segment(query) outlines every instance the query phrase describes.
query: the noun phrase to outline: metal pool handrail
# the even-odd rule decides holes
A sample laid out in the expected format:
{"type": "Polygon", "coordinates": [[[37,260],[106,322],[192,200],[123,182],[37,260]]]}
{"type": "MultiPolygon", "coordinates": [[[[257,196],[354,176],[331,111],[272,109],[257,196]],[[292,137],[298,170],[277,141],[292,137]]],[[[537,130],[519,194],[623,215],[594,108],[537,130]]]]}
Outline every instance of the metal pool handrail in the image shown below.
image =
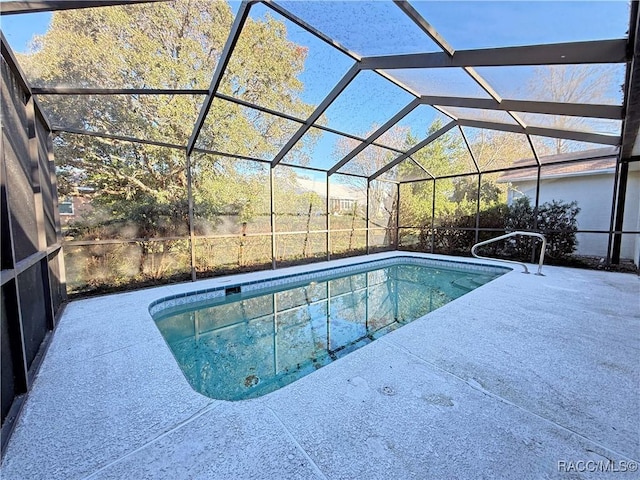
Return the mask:
{"type": "Polygon", "coordinates": [[[496,259],[494,258],[481,256],[476,253],[477,248],[491,243],[518,235],[535,237],[542,240],[542,246],[539,258],[537,275],[543,276],[542,269],[546,247],[546,239],[543,234],[538,233],[519,231],[515,231],[510,233],[477,243],[471,248],[471,254],[476,258],[485,259],[521,265],[524,269],[524,273],[528,275],[529,271],[525,263],[510,260],[496,259]]]}

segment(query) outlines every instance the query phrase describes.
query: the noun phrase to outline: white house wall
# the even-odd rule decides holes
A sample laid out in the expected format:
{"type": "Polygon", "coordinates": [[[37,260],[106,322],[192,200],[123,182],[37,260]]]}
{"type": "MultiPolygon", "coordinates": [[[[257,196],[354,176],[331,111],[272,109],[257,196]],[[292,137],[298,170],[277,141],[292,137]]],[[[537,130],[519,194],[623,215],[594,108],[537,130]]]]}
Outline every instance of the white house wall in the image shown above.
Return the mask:
{"type": "MultiPolygon", "coordinates": [[[[630,168],[627,187],[623,231],[640,231],[640,163],[636,162],[630,168]]],[[[622,256],[626,258],[633,258],[636,265],[640,265],[640,235],[634,234],[623,235],[622,246],[622,256]],[[632,252],[628,257],[624,252],[632,252]]]]}
{"type": "MultiPolygon", "coordinates": [[[[581,210],[578,216],[578,228],[582,230],[609,230],[611,217],[611,204],[613,192],[613,175],[609,173],[601,174],[556,178],[541,178],[540,195],[540,203],[556,200],[568,202],[576,200],[581,210]]],[[[625,230],[639,230],[640,224],[639,210],[640,198],[640,171],[630,171],[628,184],[624,226],[625,230]]],[[[608,234],[577,233],[578,244],[577,255],[607,256],[608,234]]],[[[640,259],[640,235],[624,235],[621,247],[621,258],[633,259],[637,266],[640,259]]],[[[510,189],[508,199],[510,204],[514,198],[524,195],[530,198],[531,202],[535,202],[536,182],[532,181],[518,181],[514,189],[510,189]]]]}

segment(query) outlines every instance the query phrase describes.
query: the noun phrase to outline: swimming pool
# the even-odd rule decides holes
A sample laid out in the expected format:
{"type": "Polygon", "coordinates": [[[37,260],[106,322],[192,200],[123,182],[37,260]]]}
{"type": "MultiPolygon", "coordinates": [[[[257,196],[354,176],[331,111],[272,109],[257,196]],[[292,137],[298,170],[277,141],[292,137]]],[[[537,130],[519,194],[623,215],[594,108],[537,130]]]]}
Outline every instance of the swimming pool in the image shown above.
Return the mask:
{"type": "Polygon", "coordinates": [[[209,397],[226,400],[239,400],[261,396],[294,381],[461,296],[507,272],[509,268],[407,257],[388,259],[235,285],[163,298],[151,304],[150,312],[187,379],[194,389],[209,397]]]}

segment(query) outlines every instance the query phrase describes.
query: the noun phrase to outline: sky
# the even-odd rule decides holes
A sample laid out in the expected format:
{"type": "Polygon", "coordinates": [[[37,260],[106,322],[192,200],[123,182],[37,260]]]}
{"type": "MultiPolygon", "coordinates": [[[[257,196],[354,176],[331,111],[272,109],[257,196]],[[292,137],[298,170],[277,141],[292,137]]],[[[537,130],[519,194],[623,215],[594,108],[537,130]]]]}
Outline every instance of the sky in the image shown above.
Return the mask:
{"type": "Polygon", "coordinates": [[[45,11],[45,13],[38,13],[0,17],[0,28],[14,51],[18,53],[24,53],[28,51],[29,44],[35,35],[42,35],[48,30],[52,14],[45,11]]]}
{"type": "MultiPolygon", "coordinates": [[[[627,1],[583,2],[507,2],[485,1],[449,2],[437,1],[416,1],[411,4],[446,40],[454,49],[490,48],[531,44],[594,40],[625,37],[628,26],[629,7],[627,1]]],[[[438,47],[392,2],[284,1],[278,3],[357,54],[366,56],[439,51],[438,47]]],[[[326,125],[356,135],[365,136],[392,116],[412,99],[411,95],[371,72],[365,72],[358,75],[322,118],[326,125]]],[[[306,67],[299,77],[306,87],[301,95],[304,102],[317,105],[353,64],[353,60],[277,14],[262,4],[252,6],[250,16],[255,19],[263,18],[266,13],[285,22],[290,40],[308,48],[306,67]]],[[[464,96],[486,96],[460,69],[396,71],[397,78],[421,94],[464,96]]],[[[15,52],[26,52],[33,36],[45,33],[51,19],[50,12],[2,17],[1,29],[15,52]]],[[[503,98],[527,98],[526,88],[535,73],[531,67],[487,67],[478,69],[503,98]]],[[[318,144],[316,154],[323,158],[333,157],[337,138],[327,134],[318,144]]],[[[615,103],[622,102],[619,86],[624,80],[624,65],[616,69],[610,95],[615,103]]],[[[417,135],[424,134],[425,122],[417,120],[404,122],[417,135]]],[[[324,161],[314,161],[311,165],[327,168],[324,161]]],[[[232,2],[232,8],[236,13],[241,2],[232,2]]],[[[439,114],[432,108],[429,113],[434,118],[439,114]]]]}
{"type": "MultiPolygon", "coordinates": [[[[26,53],[32,40],[35,35],[42,35],[48,30],[52,15],[51,11],[50,12],[36,13],[7,16],[0,17],[0,27],[3,33],[9,42],[13,50],[18,53],[26,53]]],[[[228,2],[231,6],[235,14],[238,10],[241,2],[235,1],[228,2]]],[[[0,0],[1,3],[8,0],[0,0]]]]}

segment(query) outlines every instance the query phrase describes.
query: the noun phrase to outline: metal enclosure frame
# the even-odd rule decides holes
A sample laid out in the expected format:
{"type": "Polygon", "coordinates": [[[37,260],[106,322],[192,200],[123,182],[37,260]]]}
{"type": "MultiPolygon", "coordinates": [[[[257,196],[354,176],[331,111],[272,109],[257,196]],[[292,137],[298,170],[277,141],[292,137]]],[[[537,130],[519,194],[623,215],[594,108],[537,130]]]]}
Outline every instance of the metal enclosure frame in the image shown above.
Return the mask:
{"type": "MultiPolygon", "coordinates": [[[[367,178],[368,183],[375,179],[391,181],[380,177],[396,165],[407,159],[451,128],[464,126],[525,134],[530,144],[540,171],[539,157],[529,137],[533,135],[621,146],[621,136],[527,126],[515,112],[525,112],[624,120],[628,94],[622,106],[561,103],[539,101],[503,99],[473,67],[482,66],[539,65],[610,63],[630,63],[633,57],[630,43],[635,42],[635,31],[637,27],[637,2],[633,3],[630,38],[580,42],[456,51],[436,29],[406,0],[393,0],[397,7],[431,39],[443,52],[435,53],[362,57],[304,21],[273,1],[244,1],[240,7],[208,90],[188,89],[75,88],[65,87],[31,89],[34,95],[117,95],[200,94],[206,97],[187,145],[181,145],[76,129],[61,125],[54,126],[52,131],[88,135],[173,149],[185,149],[187,156],[187,172],[189,186],[191,182],[189,159],[192,152],[206,153],[267,163],[274,169],[311,126],[357,140],[359,144],[327,171],[327,178],[337,173],[357,177],[361,175],[338,171],[368,146],[377,145],[376,140],[419,105],[429,105],[453,119],[442,131],[429,136],[407,151],[396,150],[399,156],[367,178]],[[262,3],[272,10],[353,59],[355,63],[307,119],[301,119],[218,93],[218,88],[252,5],[262,3]],[[299,129],[271,161],[197,148],[196,141],[215,97],[300,123],[299,129]],[[367,138],[360,138],[314,123],[358,74],[366,70],[372,70],[416,97],[408,104],[367,138]],[[419,95],[387,72],[381,71],[399,68],[437,68],[459,67],[489,95],[489,99],[419,95]],[[447,112],[446,106],[506,111],[516,125],[458,118],[447,112]]],[[[22,2],[3,2],[2,15],[19,13],[134,3],[146,3],[117,1],[91,2],[74,0],[67,2],[33,2],[29,7],[22,2]]],[[[622,203],[625,189],[616,187],[615,197],[618,206],[612,205],[612,215],[616,220],[607,233],[619,239],[622,231],[613,227],[621,224],[622,203]]],[[[476,174],[480,176],[493,171],[483,171],[476,165],[476,174]]],[[[300,166],[311,171],[322,172],[326,170],[300,166]]],[[[189,193],[190,215],[192,220],[192,199],[189,193]]],[[[435,176],[425,170],[432,179],[447,178],[435,176]]],[[[192,263],[192,278],[195,279],[195,267],[192,263]]],[[[330,246],[328,226],[326,246],[330,246]]],[[[618,163],[625,161],[621,151],[618,163]]],[[[465,142],[473,159],[468,142],[465,137],[465,142]]],[[[274,257],[271,264],[275,268],[276,262],[274,257]]],[[[327,258],[332,256],[328,249],[327,258]]],[[[277,236],[273,233],[273,243],[277,236]]]]}
{"type": "Polygon", "coordinates": [[[66,300],[65,277],[61,229],[58,212],[56,180],[51,129],[28,85],[11,51],[2,35],[2,67],[3,121],[0,154],[2,215],[2,268],[0,274],[2,293],[2,406],[2,423],[1,446],[3,451],[49,344],[52,332],[66,300]],[[43,294],[41,298],[31,298],[39,291],[43,294]],[[53,218],[46,219],[46,211],[53,214],[53,218]],[[45,198],[45,192],[50,192],[51,198],[45,198]]]}
{"type": "MultiPolygon", "coordinates": [[[[28,390],[37,362],[28,369],[25,357],[20,292],[21,275],[33,266],[40,265],[46,295],[48,331],[54,328],[60,305],[54,305],[51,261],[58,261],[59,282],[64,285],[63,243],[55,195],[53,208],[56,214],[55,243],[48,243],[45,233],[44,203],[40,182],[47,181],[56,193],[52,135],[63,132],[184,151],[188,207],[191,280],[198,278],[194,244],[201,238],[223,238],[215,235],[200,237],[195,235],[192,167],[192,153],[204,153],[257,162],[269,166],[270,206],[270,232],[262,234],[271,241],[271,268],[277,268],[277,236],[298,233],[277,229],[274,197],[275,171],[283,159],[312,127],[354,140],[358,145],[327,170],[303,166],[294,167],[326,175],[325,228],[306,232],[326,235],[326,253],[321,259],[332,259],[330,204],[330,180],[333,175],[343,175],[361,179],[366,182],[365,249],[368,254],[373,251],[371,231],[381,229],[372,227],[370,202],[372,182],[389,182],[395,189],[392,202],[396,205],[388,225],[390,242],[381,248],[398,249],[401,230],[417,227],[400,223],[401,184],[426,181],[432,185],[431,230],[435,233],[435,200],[438,180],[477,176],[477,186],[475,226],[458,230],[473,230],[476,242],[484,230],[480,224],[480,191],[484,175],[533,168],[537,169],[535,212],[539,206],[541,172],[543,167],[568,164],[582,160],[575,159],[543,164],[530,136],[539,136],[597,143],[620,147],[617,159],[609,228],[605,230],[578,230],[578,233],[608,234],[607,264],[620,261],[620,242],[623,234],[640,234],[638,231],[622,230],[629,162],[640,160],[631,150],[640,125],[639,84],[638,1],[632,1],[629,38],[594,41],[456,51],[443,37],[407,0],[394,0],[394,4],[440,48],[441,52],[362,57],[273,1],[266,0],[262,2],[244,1],[239,9],[208,89],[194,89],[30,87],[3,35],[2,40],[2,55],[27,99],[24,106],[28,121],[29,148],[25,153],[31,160],[32,187],[38,236],[38,252],[16,262],[14,234],[10,220],[12,207],[7,193],[11,188],[2,150],[2,197],[3,239],[3,262],[2,271],[3,305],[19,333],[11,336],[12,350],[20,352],[16,364],[21,365],[16,374],[17,394],[24,394],[28,390]],[[349,57],[354,63],[307,118],[299,118],[222,94],[218,90],[230,59],[254,3],[260,3],[349,57]],[[185,145],[79,129],[64,125],[49,125],[38,105],[37,97],[49,95],[203,95],[204,101],[188,141],[185,145]],[[508,99],[502,98],[474,67],[487,66],[593,64],[626,64],[627,71],[623,105],[604,105],[508,99]],[[197,141],[214,99],[221,99],[299,124],[297,130],[275,156],[268,160],[198,148],[197,141]],[[414,96],[407,104],[365,139],[321,125],[316,122],[357,76],[364,71],[371,71],[414,96]],[[536,164],[494,170],[481,168],[461,127],[462,126],[525,134],[536,164]],[[461,68],[490,98],[421,95],[393,76],[393,69],[461,68]],[[475,168],[474,172],[455,175],[434,175],[429,168],[415,161],[412,156],[455,127],[460,131],[475,168]],[[448,123],[407,150],[392,148],[377,142],[382,135],[400,122],[420,105],[428,105],[450,118],[448,123]],[[621,136],[564,129],[529,126],[519,116],[517,112],[622,120],[621,136]],[[395,153],[395,157],[369,176],[339,171],[369,146],[379,146],[395,153]],[[504,123],[457,118],[446,107],[458,107],[506,112],[515,123],[504,123]],[[425,172],[425,179],[406,181],[386,180],[383,175],[404,161],[412,162],[425,172]],[[48,148],[48,171],[44,172],[39,157],[37,124],[49,132],[45,141],[48,148]]],[[[151,2],[159,0],[123,1],[72,1],[2,2],[1,15],[151,2]]],[[[85,245],[134,242],[146,239],[72,242],[68,245],[85,245]]],[[[8,437],[11,424],[3,422],[2,447],[8,437]]],[[[10,415],[21,406],[18,399],[10,415]]],[[[41,350],[46,349],[47,336],[41,350]]]]}

